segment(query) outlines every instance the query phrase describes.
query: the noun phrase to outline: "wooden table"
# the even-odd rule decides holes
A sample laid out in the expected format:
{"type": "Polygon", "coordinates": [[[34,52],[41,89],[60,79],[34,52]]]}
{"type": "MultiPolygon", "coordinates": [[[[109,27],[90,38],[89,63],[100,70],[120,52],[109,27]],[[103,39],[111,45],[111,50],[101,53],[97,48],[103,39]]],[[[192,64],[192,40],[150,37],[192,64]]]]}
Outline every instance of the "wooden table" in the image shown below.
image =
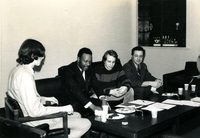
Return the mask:
{"type": "MultiPolygon", "coordinates": [[[[173,131],[175,134],[179,133],[179,123],[181,118],[183,118],[188,115],[192,115],[195,111],[199,110],[199,107],[195,107],[185,106],[176,105],[176,106],[168,110],[165,110],[158,112],[158,115],[156,119],[151,118],[151,114],[149,111],[145,111],[143,116],[140,114],[133,113],[131,114],[125,115],[125,118],[120,120],[107,120],[107,122],[101,122],[101,117],[94,116],[90,116],[89,119],[90,120],[92,124],[92,128],[100,131],[110,133],[118,136],[121,137],[135,138],[146,137],[156,133],[162,130],[166,129],[170,127],[173,127],[173,131]],[[128,125],[122,125],[122,121],[123,123],[124,121],[128,121],[128,125]]],[[[183,92],[186,93],[188,92],[183,92]]]]}

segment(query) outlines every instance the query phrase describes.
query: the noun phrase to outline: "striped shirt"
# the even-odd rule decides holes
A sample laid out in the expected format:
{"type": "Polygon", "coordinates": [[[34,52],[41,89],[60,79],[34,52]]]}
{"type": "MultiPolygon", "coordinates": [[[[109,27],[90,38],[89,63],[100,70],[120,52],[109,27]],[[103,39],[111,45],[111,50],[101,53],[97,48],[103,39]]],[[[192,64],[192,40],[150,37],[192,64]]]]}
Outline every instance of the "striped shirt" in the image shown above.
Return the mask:
{"type": "Polygon", "coordinates": [[[111,89],[118,88],[122,86],[126,86],[128,89],[129,90],[131,86],[131,82],[130,81],[125,74],[124,69],[123,71],[122,66],[116,63],[112,70],[107,70],[104,65],[103,63],[102,63],[97,66],[96,66],[94,70],[94,74],[93,78],[92,85],[96,94],[99,96],[104,95],[108,95],[109,97],[109,93],[111,89]]]}

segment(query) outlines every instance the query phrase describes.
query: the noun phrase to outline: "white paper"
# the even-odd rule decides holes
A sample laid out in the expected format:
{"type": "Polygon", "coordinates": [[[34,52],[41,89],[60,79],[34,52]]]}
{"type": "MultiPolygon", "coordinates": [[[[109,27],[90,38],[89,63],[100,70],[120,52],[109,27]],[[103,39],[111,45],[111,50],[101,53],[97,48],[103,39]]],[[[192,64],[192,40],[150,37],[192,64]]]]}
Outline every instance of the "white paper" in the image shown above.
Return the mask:
{"type": "Polygon", "coordinates": [[[149,106],[151,106],[157,108],[163,109],[167,109],[167,110],[172,108],[176,106],[176,105],[167,104],[163,103],[155,103],[149,106]]]}
{"type": "Polygon", "coordinates": [[[200,97],[194,97],[196,98],[192,98],[191,101],[196,102],[200,102],[200,97]]]}
{"type": "Polygon", "coordinates": [[[164,101],[161,103],[166,103],[176,105],[185,105],[189,106],[198,107],[200,106],[200,103],[195,102],[187,100],[176,100],[168,99],[164,101]]]}
{"type": "Polygon", "coordinates": [[[160,111],[164,110],[164,109],[153,107],[155,106],[150,105],[149,106],[142,108],[142,110],[146,110],[150,111],[155,110],[160,111]]]}
{"type": "Polygon", "coordinates": [[[176,100],[168,99],[162,102],[163,103],[164,103],[176,105],[182,105],[184,104],[180,101],[182,100],[176,100]]]}
{"type": "Polygon", "coordinates": [[[134,101],[128,102],[130,103],[140,105],[144,105],[142,106],[147,105],[154,103],[156,102],[144,100],[136,100],[134,101]]]}

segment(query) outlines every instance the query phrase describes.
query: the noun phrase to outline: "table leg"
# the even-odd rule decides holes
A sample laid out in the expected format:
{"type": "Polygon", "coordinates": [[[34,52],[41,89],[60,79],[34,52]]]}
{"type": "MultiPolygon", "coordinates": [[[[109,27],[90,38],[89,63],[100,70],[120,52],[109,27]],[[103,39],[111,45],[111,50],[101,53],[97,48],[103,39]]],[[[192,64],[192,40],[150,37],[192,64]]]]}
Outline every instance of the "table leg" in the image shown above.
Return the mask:
{"type": "Polygon", "coordinates": [[[179,134],[179,126],[180,122],[179,118],[178,118],[173,126],[173,133],[175,134],[179,134]]]}

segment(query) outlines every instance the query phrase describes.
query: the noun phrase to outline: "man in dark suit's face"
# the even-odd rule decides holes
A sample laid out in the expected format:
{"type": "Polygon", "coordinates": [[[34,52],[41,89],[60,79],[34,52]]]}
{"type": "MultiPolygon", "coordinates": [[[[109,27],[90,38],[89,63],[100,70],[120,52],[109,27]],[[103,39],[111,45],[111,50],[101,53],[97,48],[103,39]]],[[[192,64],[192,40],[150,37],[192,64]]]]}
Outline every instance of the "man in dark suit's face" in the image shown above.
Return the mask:
{"type": "Polygon", "coordinates": [[[135,50],[132,56],[132,60],[134,64],[135,63],[137,65],[141,64],[143,60],[144,57],[143,52],[143,51],[136,50],[136,52],[135,50]]]}
{"type": "Polygon", "coordinates": [[[90,54],[83,53],[83,55],[82,56],[77,58],[78,64],[78,65],[81,69],[85,71],[88,70],[88,69],[90,66],[92,62],[92,55],[90,54]]]}

